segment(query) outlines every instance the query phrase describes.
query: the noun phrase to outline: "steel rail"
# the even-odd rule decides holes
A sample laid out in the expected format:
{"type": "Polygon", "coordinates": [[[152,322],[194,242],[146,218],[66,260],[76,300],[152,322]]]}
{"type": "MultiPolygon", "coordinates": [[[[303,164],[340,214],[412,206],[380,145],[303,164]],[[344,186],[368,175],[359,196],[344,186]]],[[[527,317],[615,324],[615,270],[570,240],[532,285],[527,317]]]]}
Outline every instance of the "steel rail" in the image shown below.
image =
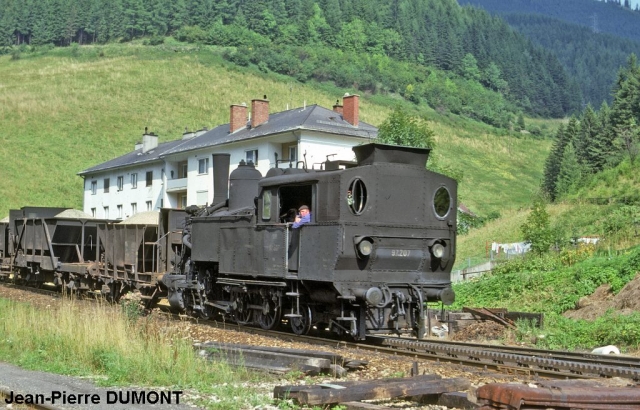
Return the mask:
{"type": "MultiPolygon", "coordinates": [[[[437,340],[422,340],[402,338],[394,336],[369,336],[365,342],[352,342],[336,338],[309,336],[301,336],[286,332],[269,330],[241,325],[232,322],[204,320],[188,317],[191,321],[217,328],[275,337],[280,339],[338,348],[342,347],[360,350],[369,350],[394,355],[399,355],[428,360],[450,362],[526,376],[560,378],[599,378],[618,377],[632,380],[636,382],[640,381],[640,358],[607,355],[603,356],[586,353],[533,349],[510,346],[501,346],[437,340]]],[[[185,315],[169,313],[170,316],[185,320],[185,315]]],[[[34,288],[24,288],[33,292],[34,288]]]]}
{"type": "Polygon", "coordinates": [[[636,362],[632,365],[629,360],[625,366],[617,362],[608,361],[607,356],[590,358],[582,357],[545,357],[546,354],[534,349],[523,349],[517,353],[493,346],[473,345],[468,346],[457,344],[440,343],[394,338],[382,338],[384,339],[375,341],[385,346],[392,346],[414,352],[424,353],[438,357],[443,356],[453,360],[464,359],[465,362],[474,361],[494,366],[509,366],[515,370],[524,372],[529,371],[535,374],[552,372],[556,376],[575,377],[618,377],[640,381],[640,362],[636,362]]]}
{"type": "Polygon", "coordinates": [[[584,379],[618,377],[640,382],[640,361],[630,357],[626,367],[616,362],[609,361],[610,357],[594,355],[590,357],[582,356],[579,361],[575,360],[579,354],[572,356],[571,352],[558,352],[569,354],[568,358],[545,357],[545,353],[551,351],[504,346],[487,345],[474,343],[439,341],[434,342],[400,338],[393,336],[369,336],[364,343],[312,336],[300,336],[289,333],[237,325],[229,323],[201,322],[215,327],[257,334],[292,341],[331,347],[373,351],[387,354],[441,362],[448,362],[493,370],[498,372],[523,376],[569,379],[584,379]],[[514,349],[520,353],[513,353],[514,349]]]}
{"type": "Polygon", "coordinates": [[[595,360],[602,364],[614,366],[619,366],[640,367],[640,357],[636,357],[623,355],[600,355],[588,352],[570,351],[560,350],[537,349],[515,346],[500,346],[476,343],[450,341],[446,340],[430,339],[427,342],[439,344],[438,343],[454,346],[482,348],[486,350],[508,352],[527,355],[534,354],[540,357],[552,358],[562,360],[567,360],[591,362],[595,360]]]}

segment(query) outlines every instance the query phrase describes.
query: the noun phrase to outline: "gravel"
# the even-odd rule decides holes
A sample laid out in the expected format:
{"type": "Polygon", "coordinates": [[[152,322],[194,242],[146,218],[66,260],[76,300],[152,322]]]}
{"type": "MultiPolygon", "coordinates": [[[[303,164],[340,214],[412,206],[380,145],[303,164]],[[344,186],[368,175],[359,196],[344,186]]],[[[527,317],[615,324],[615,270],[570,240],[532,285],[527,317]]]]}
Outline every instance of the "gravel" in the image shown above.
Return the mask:
{"type": "MultiPolygon", "coordinates": [[[[323,347],[297,342],[293,334],[288,340],[278,339],[236,331],[215,328],[207,324],[188,321],[176,321],[153,311],[152,316],[161,326],[170,327],[195,343],[211,341],[224,343],[245,344],[286,348],[326,351],[339,354],[346,358],[368,361],[368,366],[360,370],[351,371],[339,381],[356,380],[372,380],[393,377],[409,377],[414,358],[336,347],[323,347]]],[[[83,390],[76,389],[74,383],[90,383],[79,379],[36,372],[26,373],[12,366],[0,363],[0,385],[6,385],[24,392],[41,392],[59,388],[77,392],[94,391],[105,394],[103,390],[90,384],[79,384],[83,390]]],[[[509,382],[518,381],[514,377],[480,370],[459,365],[422,360],[418,360],[419,374],[437,374],[445,378],[461,377],[469,379],[473,387],[495,382],[509,382]]],[[[60,298],[0,285],[0,298],[15,300],[31,303],[42,308],[56,309],[60,302],[60,298]]],[[[274,381],[265,385],[249,387],[269,394],[278,385],[330,383],[337,380],[329,376],[306,377],[302,376],[296,380],[286,379],[274,381]]],[[[392,407],[400,407],[405,410],[416,409],[443,409],[443,406],[420,405],[415,402],[389,401],[376,404],[392,407]]],[[[162,409],[179,408],[161,406],[162,409]]],[[[102,407],[82,407],[100,409],[102,407]]],[[[148,406],[140,408],[153,408],[148,406]]]]}

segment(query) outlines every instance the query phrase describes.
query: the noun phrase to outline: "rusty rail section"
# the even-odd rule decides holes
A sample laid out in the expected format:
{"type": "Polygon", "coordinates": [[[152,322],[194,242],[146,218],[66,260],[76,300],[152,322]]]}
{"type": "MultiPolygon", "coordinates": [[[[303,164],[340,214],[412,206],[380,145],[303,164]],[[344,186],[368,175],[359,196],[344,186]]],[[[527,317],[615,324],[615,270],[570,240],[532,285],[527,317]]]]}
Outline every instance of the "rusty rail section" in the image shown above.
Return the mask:
{"type": "Polygon", "coordinates": [[[503,371],[511,371],[515,373],[523,373],[551,375],[574,378],[620,377],[640,382],[640,362],[629,357],[626,362],[610,361],[608,356],[589,357],[574,356],[567,352],[560,352],[561,358],[551,357],[534,349],[523,349],[519,352],[505,352],[501,347],[479,346],[467,346],[459,344],[437,343],[394,338],[385,338],[379,341],[382,345],[405,349],[414,352],[451,361],[461,361],[496,368],[503,371]]]}
{"type": "Polygon", "coordinates": [[[487,384],[477,389],[476,394],[477,401],[481,405],[480,410],[508,409],[513,410],[538,409],[552,408],[558,410],[575,409],[627,410],[640,408],[640,387],[600,387],[572,381],[556,381],[552,382],[539,383],[536,387],[526,385],[504,384],[487,384]]]}

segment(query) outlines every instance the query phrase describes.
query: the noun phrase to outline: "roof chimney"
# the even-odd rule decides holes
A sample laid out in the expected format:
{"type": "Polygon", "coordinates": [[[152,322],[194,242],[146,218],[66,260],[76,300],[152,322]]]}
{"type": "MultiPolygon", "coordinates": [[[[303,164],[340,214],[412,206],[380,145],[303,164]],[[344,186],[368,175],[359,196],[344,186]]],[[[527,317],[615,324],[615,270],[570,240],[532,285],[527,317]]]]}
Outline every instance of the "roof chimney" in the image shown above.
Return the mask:
{"type": "Polygon", "coordinates": [[[238,104],[231,105],[230,114],[230,133],[233,133],[238,130],[242,128],[246,127],[247,119],[247,107],[245,103],[241,105],[236,105],[238,104]]]}
{"type": "Polygon", "coordinates": [[[251,111],[251,127],[254,128],[261,124],[267,122],[269,118],[269,102],[266,95],[264,95],[263,99],[256,99],[252,100],[251,111]]]}
{"type": "Polygon", "coordinates": [[[336,102],[333,106],[333,111],[342,115],[343,113],[343,105],[339,104],[339,100],[336,100],[336,102]]]}
{"type": "Polygon", "coordinates": [[[188,127],[185,127],[185,129],[182,138],[184,140],[192,138],[196,136],[196,133],[188,130],[188,127]]]}
{"type": "Polygon", "coordinates": [[[148,127],[145,127],[145,133],[143,134],[142,149],[142,153],[145,153],[151,150],[152,150],[158,146],[158,136],[153,133],[148,133],[147,128],[148,127]]]}
{"type": "Polygon", "coordinates": [[[359,123],[359,95],[355,94],[350,96],[347,92],[343,98],[343,106],[344,104],[343,113],[343,118],[353,126],[357,127],[359,123]]]}

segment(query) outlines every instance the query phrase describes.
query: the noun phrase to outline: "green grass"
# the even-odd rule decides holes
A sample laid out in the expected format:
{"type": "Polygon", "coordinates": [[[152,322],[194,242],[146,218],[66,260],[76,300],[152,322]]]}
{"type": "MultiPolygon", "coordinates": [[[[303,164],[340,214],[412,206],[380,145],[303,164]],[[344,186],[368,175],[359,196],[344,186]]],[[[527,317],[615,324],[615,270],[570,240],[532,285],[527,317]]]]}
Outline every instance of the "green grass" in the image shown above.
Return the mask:
{"type": "Polygon", "coordinates": [[[16,364],[23,368],[91,378],[103,386],[161,386],[198,393],[201,398],[198,403],[210,409],[234,409],[251,408],[271,402],[269,392],[256,392],[248,383],[264,382],[268,376],[250,372],[242,368],[231,368],[222,362],[211,362],[198,357],[187,338],[170,327],[165,327],[150,318],[140,318],[133,320],[123,311],[108,305],[78,306],[72,301],[63,301],[59,307],[39,308],[26,304],[0,299],[0,360],[16,364]]]}
{"type": "Polygon", "coordinates": [[[598,250],[593,247],[579,247],[543,257],[529,257],[508,262],[478,280],[455,285],[456,301],[454,308],[465,306],[488,307],[505,307],[512,311],[540,312],[545,314],[545,329],[534,330],[527,326],[521,326],[519,337],[543,334],[545,338],[539,338],[538,343],[541,347],[569,349],[579,348],[591,349],[597,346],[613,344],[627,350],[637,350],[640,346],[640,312],[622,316],[610,312],[594,321],[572,320],[561,316],[566,311],[575,308],[579,298],[592,294],[599,285],[611,284],[612,292],[617,293],[632,279],[637,275],[640,264],[640,247],[612,253],[605,249],[598,250]]]}
{"type": "MultiPolygon", "coordinates": [[[[302,84],[280,75],[262,73],[252,68],[239,68],[223,60],[220,48],[192,46],[171,42],[162,46],[146,47],[135,43],[55,49],[41,48],[35,52],[25,51],[17,61],[8,56],[0,56],[0,161],[2,168],[0,179],[0,217],[7,216],[8,210],[26,206],[49,206],[82,207],[82,181],[77,172],[131,151],[146,127],[159,135],[161,141],[179,139],[186,125],[190,129],[211,128],[229,121],[229,105],[268,95],[272,113],[309,103],[329,107],[346,92],[358,92],[337,88],[329,84],[302,84]]],[[[551,141],[494,129],[458,116],[440,114],[423,105],[415,106],[392,95],[362,95],[360,113],[363,121],[379,126],[398,103],[429,120],[437,139],[436,157],[441,164],[462,172],[464,176],[460,189],[461,200],[478,214],[521,208],[528,203],[531,193],[536,190],[542,175],[542,169],[551,141]]]]}

